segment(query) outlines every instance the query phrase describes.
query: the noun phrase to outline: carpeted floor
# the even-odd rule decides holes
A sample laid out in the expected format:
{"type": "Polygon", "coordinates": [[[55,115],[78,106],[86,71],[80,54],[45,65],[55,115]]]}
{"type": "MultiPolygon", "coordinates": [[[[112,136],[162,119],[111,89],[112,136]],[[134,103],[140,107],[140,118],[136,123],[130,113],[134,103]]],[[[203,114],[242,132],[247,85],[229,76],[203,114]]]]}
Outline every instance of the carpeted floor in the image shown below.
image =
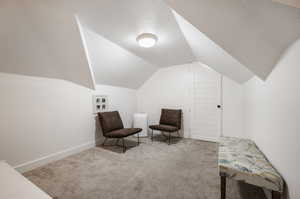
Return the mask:
{"type": "MultiPolygon", "coordinates": [[[[60,199],[220,199],[220,189],[217,162],[217,144],[213,143],[189,139],[174,140],[170,146],[166,144],[161,137],[157,137],[157,140],[153,142],[146,138],[142,139],[141,145],[137,147],[132,147],[127,150],[125,154],[121,153],[121,149],[117,147],[96,147],[80,153],[52,163],[23,174],[30,180],[46,192],[52,196],[56,196],[60,199]]],[[[262,189],[257,188],[253,186],[233,181],[228,181],[227,190],[227,199],[265,199],[262,189]]],[[[130,145],[135,145],[136,143],[129,139],[126,143],[130,145]]]]}

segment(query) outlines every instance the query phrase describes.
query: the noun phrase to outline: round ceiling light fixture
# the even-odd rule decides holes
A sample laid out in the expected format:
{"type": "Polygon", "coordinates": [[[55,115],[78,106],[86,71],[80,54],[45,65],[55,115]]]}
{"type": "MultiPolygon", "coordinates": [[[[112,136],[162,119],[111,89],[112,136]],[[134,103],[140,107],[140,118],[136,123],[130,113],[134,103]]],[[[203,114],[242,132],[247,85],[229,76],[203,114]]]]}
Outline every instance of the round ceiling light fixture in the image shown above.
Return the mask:
{"type": "Polygon", "coordinates": [[[151,33],[142,33],[144,34],[140,34],[136,39],[138,43],[141,47],[148,48],[152,47],[156,44],[158,40],[157,36],[151,33]]]}

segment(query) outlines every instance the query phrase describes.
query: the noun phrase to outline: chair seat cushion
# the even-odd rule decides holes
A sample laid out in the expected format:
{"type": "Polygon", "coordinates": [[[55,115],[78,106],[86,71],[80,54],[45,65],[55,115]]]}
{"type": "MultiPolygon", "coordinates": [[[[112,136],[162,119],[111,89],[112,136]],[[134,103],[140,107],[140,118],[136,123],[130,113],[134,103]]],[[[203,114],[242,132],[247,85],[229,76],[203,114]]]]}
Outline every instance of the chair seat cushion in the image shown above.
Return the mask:
{"type": "Polygon", "coordinates": [[[159,125],[150,125],[149,128],[153,130],[156,130],[168,132],[174,132],[179,130],[177,127],[169,125],[165,125],[161,124],[159,125]]]}
{"type": "Polygon", "coordinates": [[[113,138],[121,138],[126,137],[132,135],[133,135],[142,131],[142,129],[138,128],[125,128],[121,129],[113,131],[110,132],[105,134],[106,137],[113,138]]]}

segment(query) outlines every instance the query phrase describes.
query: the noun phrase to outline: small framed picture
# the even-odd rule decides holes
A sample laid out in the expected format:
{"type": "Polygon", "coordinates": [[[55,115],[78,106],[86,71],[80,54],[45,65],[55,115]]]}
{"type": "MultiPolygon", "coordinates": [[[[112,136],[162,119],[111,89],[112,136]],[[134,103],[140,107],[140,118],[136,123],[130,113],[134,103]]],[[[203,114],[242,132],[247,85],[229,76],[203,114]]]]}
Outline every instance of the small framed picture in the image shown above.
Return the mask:
{"type": "Polygon", "coordinates": [[[93,103],[94,109],[93,107],[94,113],[95,113],[107,111],[108,107],[108,103],[107,96],[105,95],[94,95],[93,98],[93,103]]]}

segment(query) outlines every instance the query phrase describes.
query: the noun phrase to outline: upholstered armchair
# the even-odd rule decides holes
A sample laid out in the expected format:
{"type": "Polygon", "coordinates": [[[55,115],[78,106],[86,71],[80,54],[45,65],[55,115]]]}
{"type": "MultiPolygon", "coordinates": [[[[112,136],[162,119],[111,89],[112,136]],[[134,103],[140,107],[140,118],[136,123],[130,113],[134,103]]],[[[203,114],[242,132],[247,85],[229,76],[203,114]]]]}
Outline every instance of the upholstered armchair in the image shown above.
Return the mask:
{"type": "Polygon", "coordinates": [[[138,128],[124,128],[120,115],[118,111],[114,111],[112,112],[102,112],[98,113],[98,116],[100,123],[103,135],[105,138],[104,142],[102,143],[103,147],[106,141],[106,140],[110,138],[117,139],[117,143],[115,144],[118,144],[119,140],[122,139],[122,143],[123,151],[124,153],[126,151],[126,147],[125,145],[124,138],[135,134],[138,134],[137,139],[138,139],[138,145],[139,143],[139,135],[138,133],[142,131],[142,129],[138,128]]]}
{"type": "Polygon", "coordinates": [[[157,125],[150,125],[149,128],[152,129],[152,134],[151,138],[153,141],[153,131],[156,130],[161,131],[164,136],[164,132],[166,132],[169,134],[168,137],[168,144],[170,144],[171,137],[171,133],[175,133],[176,132],[180,138],[179,129],[180,131],[181,127],[182,110],[166,109],[162,109],[161,111],[161,115],[159,124],[157,125]]]}

